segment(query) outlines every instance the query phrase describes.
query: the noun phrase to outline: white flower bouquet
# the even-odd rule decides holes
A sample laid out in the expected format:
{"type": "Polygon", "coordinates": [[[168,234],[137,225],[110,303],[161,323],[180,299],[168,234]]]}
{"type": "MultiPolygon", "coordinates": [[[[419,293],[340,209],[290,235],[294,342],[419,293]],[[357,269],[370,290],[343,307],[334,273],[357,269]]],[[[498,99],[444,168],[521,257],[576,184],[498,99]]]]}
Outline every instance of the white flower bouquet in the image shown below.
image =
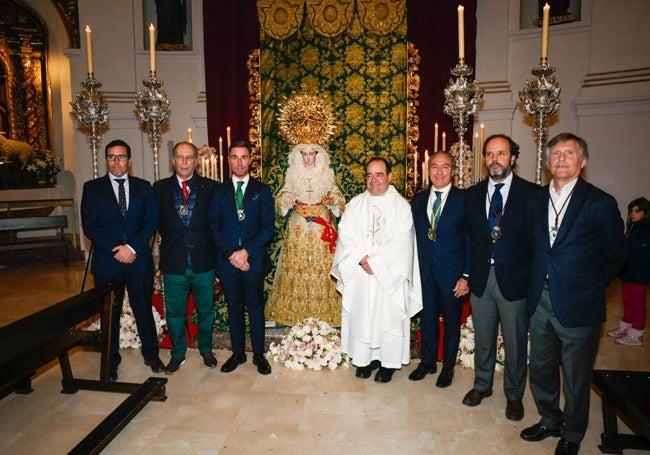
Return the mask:
{"type": "MultiPolygon", "coordinates": [[[[468,316],[467,320],[461,327],[461,335],[457,357],[457,363],[464,368],[469,368],[474,369],[474,357],[475,345],[473,321],[471,316],[468,316]]],[[[495,371],[503,372],[505,361],[505,351],[503,335],[500,324],[499,326],[497,339],[496,341],[497,345],[495,371]]]]}
{"type": "Polygon", "coordinates": [[[338,366],[349,367],[349,359],[346,354],[341,351],[340,336],[338,331],[325,322],[312,318],[302,320],[289,330],[288,334],[277,344],[271,343],[267,357],[275,362],[279,362],[292,370],[302,370],[306,369],[319,370],[326,368],[334,371],[338,366]]]}

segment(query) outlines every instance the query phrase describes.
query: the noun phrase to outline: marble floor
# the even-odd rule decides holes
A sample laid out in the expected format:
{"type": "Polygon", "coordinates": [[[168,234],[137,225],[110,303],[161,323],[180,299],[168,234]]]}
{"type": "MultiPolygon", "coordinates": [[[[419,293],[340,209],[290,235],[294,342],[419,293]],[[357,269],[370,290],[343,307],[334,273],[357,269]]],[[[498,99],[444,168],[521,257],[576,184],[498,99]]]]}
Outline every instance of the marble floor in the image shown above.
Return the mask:
{"type": "MultiPolygon", "coordinates": [[[[475,409],[463,406],[460,400],[473,384],[473,371],[457,368],[454,383],[445,390],[434,387],[435,375],[420,382],[409,381],[406,376],[417,366],[417,360],[396,373],[391,384],[380,384],[355,378],[353,367],[327,371],[293,371],[272,362],[273,372],[268,376],[258,375],[250,359],[229,375],[205,368],[196,351],[189,351],[187,362],[176,375],[168,377],[166,402],[150,402],[105,449],[103,453],[188,454],[328,453],[379,454],[416,453],[446,454],[469,453],[494,454],[553,454],[557,438],[529,444],[519,438],[519,431],[539,420],[529,390],[523,398],[526,414],[522,422],[511,422],[504,417],[505,401],[502,389],[502,374],[496,372],[494,394],[475,409]]],[[[8,454],[52,454],[67,453],[126,397],[120,394],[81,391],[74,395],[60,394],[60,370],[54,362],[39,371],[33,382],[34,393],[27,395],[12,394],[0,400],[0,452],[8,454]]],[[[74,264],[67,268],[57,265],[0,270],[0,326],[80,291],[83,264],[74,264]]],[[[614,326],[621,314],[620,287],[617,282],[609,288],[608,322],[604,327],[596,368],[649,371],[650,343],[640,347],[619,346],[605,335],[605,329],[614,326]]],[[[592,391],[589,427],[580,453],[596,454],[602,428],[599,396],[592,391]]],[[[137,351],[124,351],[119,380],[130,382],[141,382],[152,375],[137,351]]],[[[98,378],[99,357],[97,353],[78,349],[70,357],[76,378],[98,378]]],[[[220,365],[228,356],[228,351],[216,351],[220,365]]],[[[164,351],[161,355],[166,362],[169,354],[164,351]]],[[[626,454],[643,453],[629,449],[626,454]]]]}

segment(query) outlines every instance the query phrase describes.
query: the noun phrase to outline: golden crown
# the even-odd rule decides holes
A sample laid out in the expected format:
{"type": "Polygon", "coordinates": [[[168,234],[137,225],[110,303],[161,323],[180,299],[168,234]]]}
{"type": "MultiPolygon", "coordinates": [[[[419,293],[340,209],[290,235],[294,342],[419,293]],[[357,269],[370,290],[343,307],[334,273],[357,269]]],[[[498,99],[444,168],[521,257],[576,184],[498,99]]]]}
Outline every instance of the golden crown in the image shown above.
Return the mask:
{"type": "Polygon", "coordinates": [[[325,149],[336,135],[336,120],[331,103],[324,97],[316,93],[310,93],[303,87],[301,93],[295,93],[283,103],[279,107],[278,121],[280,134],[292,147],[298,144],[319,144],[325,149]]]}

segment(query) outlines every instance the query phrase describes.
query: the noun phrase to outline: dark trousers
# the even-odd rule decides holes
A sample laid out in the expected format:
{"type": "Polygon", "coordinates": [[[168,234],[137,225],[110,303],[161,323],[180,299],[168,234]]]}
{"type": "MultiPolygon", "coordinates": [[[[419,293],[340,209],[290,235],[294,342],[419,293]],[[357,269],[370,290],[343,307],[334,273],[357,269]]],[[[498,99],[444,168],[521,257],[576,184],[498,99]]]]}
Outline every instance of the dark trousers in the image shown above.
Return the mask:
{"type": "Polygon", "coordinates": [[[531,318],[531,342],[530,375],[531,387],[541,419],[541,423],[548,428],[559,428],[563,438],[571,442],[579,443],[583,439],[588,423],[592,370],[599,343],[600,326],[563,327],[556,318],[547,288],[545,287],[535,312],[531,318]],[[565,398],[564,411],[559,408],[561,372],[563,373],[562,381],[565,398]],[[563,361],[560,369],[559,359],[563,361]]]}
{"type": "Polygon", "coordinates": [[[442,315],[444,325],[443,348],[443,369],[453,369],[455,365],[460,338],[460,322],[462,306],[462,299],[456,298],[453,294],[453,289],[442,289],[431,270],[429,275],[422,284],[423,292],[423,308],[420,314],[422,349],[422,362],[429,364],[436,363],[439,343],[439,316],[442,315]]]}
{"type": "Polygon", "coordinates": [[[477,390],[484,391],[492,390],[496,357],[496,344],[499,322],[502,327],[505,351],[504,382],[504,391],[507,400],[521,400],[525,391],[527,365],[528,323],[529,319],[527,313],[526,299],[510,301],[503,297],[497,282],[494,267],[491,267],[485,290],[482,296],[471,295],[472,318],[475,332],[475,381],[474,386],[477,390]]]}
{"type": "Polygon", "coordinates": [[[248,311],[251,342],[254,354],[263,354],[265,350],[264,343],[265,324],[263,292],[264,286],[264,275],[251,270],[246,272],[242,272],[228,264],[220,269],[220,273],[227,302],[232,350],[236,354],[243,354],[245,350],[245,312],[248,311]],[[227,266],[228,270],[221,270],[227,266]]]}
{"type": "MultiPolygon", "coordinates": [[[[153,271],[142,273],[137,272],[126,266],[121,273],[113,276],[94,275],[95,286],[100,286],[107,283],[119,283],[125,285],[141,342],[141,352],[145,360],[150,360],[159,356],[156,328],[152,311],[152,292],[154,275],[153,271]]],[[[112,329],[113,343],[111,347],[112,352],[110,363],[112,367],[116,367],[121,361],[119,350],[120,318],[122,308],[120,304],[113,313],[112,329]]],[[[124,294],[117,296],[118,302],[122,302],[124,294]]]]}

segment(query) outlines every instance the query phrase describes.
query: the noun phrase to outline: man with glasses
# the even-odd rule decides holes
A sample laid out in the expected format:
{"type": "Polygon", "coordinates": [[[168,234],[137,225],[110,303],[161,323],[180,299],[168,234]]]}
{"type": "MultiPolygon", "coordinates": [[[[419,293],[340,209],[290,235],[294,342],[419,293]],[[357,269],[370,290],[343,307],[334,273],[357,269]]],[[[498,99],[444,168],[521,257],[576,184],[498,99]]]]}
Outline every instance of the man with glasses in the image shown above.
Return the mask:
{"type": "MultiPolygon", "coordinates": [[[[81,206],[82,225],[85,234],[93,243],[92,264],[91,268],[96,286],[108,283],[120,283],[125,285],[138,330],[144,362],[155,373],[163,373],[165,366],[159,358],[156,329],[152,311],[151,301],[154,273],[154,267],[149,242],[156,230],[158,219],[158,213],[151,185],[145,180],[127,175],[131,162],[131,147],[123,140],[112,140],[105,148],[108,173],[104,176],[84,183],[81,206]]],[[[118,379],[118,367],[121,360],[119,348],[120,311],[115,311],[112,323],[112,339],[109,380],[113,382],[118,379]]]]}
{"type": "Polygon", "coordinates": [[[190,142],[179,142],[174,146],[172,160],[174,171],[173,175],[154,184],[153,189],[160,215],[159,232],[161,237],[160,252],[160,269],[164,275],[166,319],[172,344],[171,359],[166,368],[166,374],[175,374],[185,362],[187,347],[185,333],[188,296],[191,287],[198,319],[198,346],[201,359],[207,368],[216,368],[217,361],[212,351],[212,339],[215,316],[214,305],[214,281],[216,262],[216,251],[209,234],[209,209],[216,187],[216,181],[198,175],[194,172],[198,158],[198,148],[190,142]]]}

